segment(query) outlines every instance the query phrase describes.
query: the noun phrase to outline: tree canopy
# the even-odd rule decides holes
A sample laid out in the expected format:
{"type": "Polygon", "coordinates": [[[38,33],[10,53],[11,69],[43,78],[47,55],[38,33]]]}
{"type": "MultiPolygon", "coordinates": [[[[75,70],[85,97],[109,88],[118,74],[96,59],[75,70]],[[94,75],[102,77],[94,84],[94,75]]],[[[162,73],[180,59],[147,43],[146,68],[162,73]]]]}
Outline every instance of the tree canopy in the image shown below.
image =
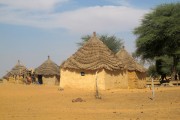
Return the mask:
{"type": "MultiPolygon", "coordinates": [[[[111,50],[115,53],[117,53],[120,49],[121,47],[122,49],[123,44],[122,39],[115,37],[117,36],[111,35],[113,36],[103,35],[98,35],[99,39],[111,50]]],[[[83,41],[78,43],[77,42],[78,46],[82,46],[89,40],[91,36],[90,35],[86,35],[81,38],[82,40],[83,41]]]]}
{"type": "Polygon", "coordinates": [[[161,56],[161,57],[156,58],[156,67],[157,73],[162,74],[170,74],[171,72],[172,58],[172,57],[165,56],[161,56]]]}
{"type": "MultiPolygon", "coordinates": [[[[145,15],[140,26],[134,29],[134,34],[137,35],[136,44],[137,49],[136,50],[136,54],[144,59],[152,59],[157,58],[163,56],[167,56],[172,57],[172,65],[170,65],[170,69],[172,73],[172,79],[174,79],[173,77],[177,72],[177,68],[179,67],[180,57],[180,7],[180,3],[178,2],[179,3],[164,4],[160,5],[155,8],[149,13],[145,15]]],[[[161,71],[167,72],[169,71],[166,66],[162,67],[161,71]]],[[[161,61],[163,59],[156,59],[156,62],[160,62],[163,63],[165,62],[161,61]]],[[[160,67],[156,66],[158,70],[159,68],[160,67]]]]}
{"type": "Polygon", "coordinates": [[[148,77],[152,76],[156,78],[159,76],[157,72],[156,67],[155,65],[150,65],[147,72],[147,76],[150,76],[148,77]]]}
{"type": "Polygon", "coordinates": [[[149,13],[145,15],[143,20],[142,21],[141,25],[134,30],[134,34],[138,36],[136,43],[137,51],[136,49],[137,54],[142,56],[144,58],[153,58],[157,56],[167,55],[172,56],[175,54],[179,54],[180,52],[180,7],[180,3],[173,3],[171,4],[166,4],[160,5],[158,6],[149,13]]]}

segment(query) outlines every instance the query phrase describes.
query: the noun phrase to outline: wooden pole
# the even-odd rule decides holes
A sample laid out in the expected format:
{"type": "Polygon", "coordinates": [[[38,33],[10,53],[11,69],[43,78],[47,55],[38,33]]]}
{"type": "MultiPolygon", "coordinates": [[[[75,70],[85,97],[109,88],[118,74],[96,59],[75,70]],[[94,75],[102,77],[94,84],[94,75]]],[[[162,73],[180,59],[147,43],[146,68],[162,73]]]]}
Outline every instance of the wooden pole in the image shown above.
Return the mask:
{"type": "Polygon", "coordinates": [[[100,94],[99,96],[98,83],[98,76],[97,75],[98,71],[96,71],[96,82],[95,80],[96,84],[95,82],[96,86],[96,96],[95,94],[96,99],[101,99],[100,94]]]}
{"type": "Polygon", "coordinates": [[[151,83],[152,87],[152,100],[153,100],[155,96],[154,85],[154,78],[152,76],[151,81],[152,79],[152,85],[151,83]]]}
{"type": "Polygon", "coordinates": [[[177,87],[178,85],[178,81],[180,77],[179,78],[179,74],[177,74],[177,87]]]}
{"type": "Polygon", "coordinates": [[[178,78],[177,80],[177,87],[178,85],[178,78]]]}

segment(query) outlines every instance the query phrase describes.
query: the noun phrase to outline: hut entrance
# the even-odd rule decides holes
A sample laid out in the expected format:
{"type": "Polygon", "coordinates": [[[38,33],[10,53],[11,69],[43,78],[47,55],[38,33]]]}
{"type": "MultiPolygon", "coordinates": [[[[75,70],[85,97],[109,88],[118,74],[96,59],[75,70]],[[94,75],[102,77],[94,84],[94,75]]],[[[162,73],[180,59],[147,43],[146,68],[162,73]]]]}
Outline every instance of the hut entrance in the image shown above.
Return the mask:
{"type": "Polygon", "coordinates": [[[42,77],[42,75],[38,75],[38,82],[39,84],[43,84],[42,77]]]}

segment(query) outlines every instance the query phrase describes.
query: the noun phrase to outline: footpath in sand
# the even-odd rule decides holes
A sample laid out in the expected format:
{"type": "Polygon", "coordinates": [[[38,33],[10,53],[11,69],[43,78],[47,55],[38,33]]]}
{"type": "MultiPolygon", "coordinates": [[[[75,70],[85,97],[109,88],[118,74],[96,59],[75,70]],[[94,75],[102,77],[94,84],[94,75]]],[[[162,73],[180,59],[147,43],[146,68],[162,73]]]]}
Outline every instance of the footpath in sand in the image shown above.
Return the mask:
{"type": "Polygon", "coordinates": [[[100,91],[102,99],[95,99],[94,94],[95,96],[95,91],[89,91],[69,89],[64,89],[63,91],[59,91],[57,86],[22,85],[14,84],[6,84],[0,83],[0,120],[180,120],[180,87],[163,87],[155,88],[155,100],[150,100],[151,94],[150,89],[132,90],[133,89],[125,90],[112,90],[100,91]],[[76,98],[82,98],[85,102],[73,102],[71,101],[76,98]]]}

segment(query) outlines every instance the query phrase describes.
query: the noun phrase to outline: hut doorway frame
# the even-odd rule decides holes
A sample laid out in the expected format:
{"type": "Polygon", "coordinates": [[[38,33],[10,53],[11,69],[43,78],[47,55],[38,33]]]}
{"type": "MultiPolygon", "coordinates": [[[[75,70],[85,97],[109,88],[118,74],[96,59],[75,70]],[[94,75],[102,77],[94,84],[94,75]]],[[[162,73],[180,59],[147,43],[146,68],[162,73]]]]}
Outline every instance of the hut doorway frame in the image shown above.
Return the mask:
{"type": "Polygon", "coordinates": [[[39,84],[43,84],[42,75],[38,75],[38,82],[39,84]]]}

